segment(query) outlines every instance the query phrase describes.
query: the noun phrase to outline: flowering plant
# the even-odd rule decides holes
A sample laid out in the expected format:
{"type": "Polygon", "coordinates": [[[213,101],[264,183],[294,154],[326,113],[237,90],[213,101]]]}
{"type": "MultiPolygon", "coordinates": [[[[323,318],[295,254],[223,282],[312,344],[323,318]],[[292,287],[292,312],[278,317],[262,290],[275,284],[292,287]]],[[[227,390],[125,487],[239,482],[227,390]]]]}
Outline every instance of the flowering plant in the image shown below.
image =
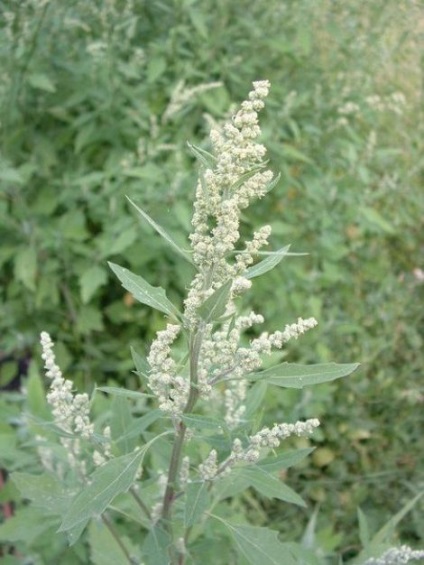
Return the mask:
{"type": "MultiPolygon", "coordinates": [[[[76,544],[88,526],[91,563],[144,563],[148,565],[183,565],[205,563],[243,563],[272,565],[321,562],[310,548],[279,540],[275,530],[250,525],[231,515],[233,497],[250,487],[264,496],[304,507],[303,499],[275,474],[307,457],[311,449],[276,451],[290,435],[309,437],[320,424],[317,419],[261,427],[256,413],[267,387],[299,388],[329,381],[351,374],[358,364],[335,364],[305,365],[282,363],[264,369],[263,358],[318,325],[314,318],[300,319],[272,333],[264,332],[254,337],[252,327],[265,321],[259,313],[242,311],[239,298],[251,288],[252,280],[275,267],[289,252],[288,247],[275,251],[264,251],[272,231],[269,225],[256,230],[251,240],[240,243],[240,212],[267,193],[278,181],[266,167],[264,146],[259,143],[258,113],[263,107],[270,83],[259,80],[229,124],[211,132],[212,154],[192,146],[202,165],[194,206],[190,251],[181,248],[163,228],[134,204],[140,214],[195,271],[182,310],[172,303],[162,288],[151,286],[144,278],[114,264],[109,264],[123,285],[138,301],[164,313],[169,321],[163,330],[158,331],[146,358],[133,350],[135,369],[143,384],[141,391],[98,386],[96,397],[112,397],[111,407],[93,423],[90,418],[90,400],[87,394],[73,394],[73,382],[64,378],[55,360],[52,341],[46,331],[41,334],[42,355],[51,387],[46,399],[52,410],[51,430],[42,429],[37,440],[37,450],[47,472],[41,476],[14,473],[15,484],[38,506],[43,506],[47,519],[64,533],[71,544],[76,544]],[[52,440],[53,434],[60,438],[59,445],[52,440]],[[214,550],[219,540],[220,556],[214,550]]],[[[403,549],[382,555],[407,555],[415,559],[415,553],[403,549]]],[[[365,555],[372,564],[373,552],[382,547],[382,540],[365,555]]]]}

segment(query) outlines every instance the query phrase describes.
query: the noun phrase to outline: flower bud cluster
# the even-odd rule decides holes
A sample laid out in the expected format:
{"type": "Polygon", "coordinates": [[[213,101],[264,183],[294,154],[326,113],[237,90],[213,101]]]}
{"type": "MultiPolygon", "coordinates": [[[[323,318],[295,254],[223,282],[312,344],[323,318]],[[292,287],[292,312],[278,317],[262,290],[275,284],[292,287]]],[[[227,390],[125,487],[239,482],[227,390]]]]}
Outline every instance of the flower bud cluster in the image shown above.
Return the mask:
{"type": "Polygon", "coordinates": [[[245,243],[245,251],[242,253],[236,255],[236,263],[237,271],[241,273],[245,271],[247,267],[253,263],[254,259],[258,252],[263,246],[268,245],[268,240],[271,234],[271,226],[266,225],[257,230],[253,235],[253,240],[245,243]]]}
{"type": "Polygon", "coordinates": [[[309,437],[320,424],[319,419],[310,419],[303,422],[299,421],[293,424],[282,423],[274,425],[271,429],[266,427],[255,434],[249,437],[249,441],[247,447],[243,448],[241,440],[237,438],[234,440],[232,451],[227,461],[230,466],[237,462],[242,461],[253,463],[257,462],[260,457],[260,450],[264,448],[276,449],[280,446],[281,441],[293,435],[300,437],[309,437]]]}
{"type": "Polygon", "coordinates": [[[201,464],[200,464],[198,469],[200,476],[204,481],[211,480],[216,476],[218,471],[217,454],[216,450],[212,449],[205,461],[201,464]]]}
{"type": "MultiPolygon", "coordinates": [[[[269,81],[253,82],[253,89],[247,100],[242,103],[240,109],[233,118],[232,123],[225,124],[221,132],[212,129],[210,137],[214,152],[215,164],[214,169],[206,169],[197,186],[192,223],[195,230],[190,236],[194,262],[200,272],[192,284],[185,305],[185,316],[189,326],[196,326],[196,309],[206,297],[202,294],[208,289],[217,289],[229,279],[241,274],[245,265],[250,263],[249,255],[257,252],[260,246],[266,244],[268,228],[256,234],[256,238],[246,250],[246,256],[235,265],[232,255],[239,237],[240,210],[248,206],[253,199],[263,196],[273,176],[272,172],[255,170],[260,167],[266,152],[265,147],[254,140],[261,134],[258,122],[258,113],[264,106],[263,99],[267,96],[269,89],[269,81]]],[[[237,284],[233,290],[234,294],[242,293],[247,287],[246,282],[237,284]]]]}
{"type": "Polygon", "coordinates": [[[424,550],[414,550],[404,544],[403,546],[390,548],[383,555],[378,558],[371,558],[366,561],[363,565],[403,565],[413,560],[424,559],[424,550]]]}
{"type": "Polygon", "coordinates": [[[168,324],[165,330],[159,331],[156,338],[151,345],[148,360],[150,367],[149,379],[148,384],[153,393],[157,396],[159,403],[159,408],[165,412],[173,415],[177,415],[181,414],[188,398],[189,386],[188,380],[177,374],[177,366],[171,355],[171,346],[177,337],[180,331],[180,325],[168,324]]]}
{"type": "MultiPolygon", "coordinates": [[[[66,451],[69,464],[81,477],[85,477],[87,473],[87,464],[85,456],[82,450],[81,439],[92,440],[94,436],[94,425],[90,422],[89,411],[89,399],[87,394],[72,394],[73,383],[69,380],[65,380],[60,369],[56,363],[53,348],[53,342],[47,332],[41,332],[40,339],[42,350],[42,358],[44,362],[47,377],[51,380],[50,389],[47,395],[47,401],[51,405],[53,417],[57,426],[75,437],[61,437],[60,441],[66,451]]],[[[103,449],[105,455],[110,454],[110,444],[103,449]]],[[[103,463],[106,459],[99,453],[103,463]]],[[[93,454],[94,463],[97,456],[93,454]]],[[[51,467],[52,461],[48,465],[51,467]]]]}
{"type": "Polygon", "coordinates": [[[255,434],[250,436],[247,446],[244,447],[242,442],[239,438],[235,438],[233,442],[231,453],[223,463],[218,464],[216,449],[211,450],[206,460],[199,466],[198,470],[202,480],[213,480],[224,476],[231,472],[231,468],[237,463],[241,462],[248,463],[255,463],[259,460],[261,453],[261,448],[274,449],[280,446],[281,441],[293,435],[300,437],[309,437],[320,424],[319,419],[310,419],[303,422],[299,421],[293,424],[282,423],[274,425],[271,429],[266,427],[255,434]]]}
{"type": "Polygon", "coordinates": [[[47,395],[47,401],[52,407],[52,411],[56,424],[65,431],[79,435],[85,439],[91,438],[94,432],[94,427],[89,418],[89,399],[87,394],[79,394],[73,395],[72,391],[73,383],[69,380],[65,380],[60,369],[55,362],[55,356],[53,350],[53,342],[47,332],[42,332],[40,338],[42,349],[42,358],[45,364],[46,376],[51,380],[50,391],[47,395]]]}

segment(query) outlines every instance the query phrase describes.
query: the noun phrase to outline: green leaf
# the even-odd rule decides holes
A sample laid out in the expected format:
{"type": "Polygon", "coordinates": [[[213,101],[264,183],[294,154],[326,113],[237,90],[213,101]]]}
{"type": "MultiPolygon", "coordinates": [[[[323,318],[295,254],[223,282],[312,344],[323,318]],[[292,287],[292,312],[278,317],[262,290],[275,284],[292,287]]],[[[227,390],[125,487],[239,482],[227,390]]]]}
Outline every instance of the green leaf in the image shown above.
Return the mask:
{"type": "Polygon", "coordinates": [[[333,363],[310,365],[288,363],[284,363],[257,373],[250,374],[248,378],[252,380],[265,379],[267,383],[287,388],[296,388],[300,389],[306,386],[314,385],[334,380],[349,375],[359,367],[359,364],[339,364],[333,363]]]}
{"type": "Polygon", "coordinates": [[[411,500],[403,506],[401,510],[393,516],[390,519],[372,538],[371,544],[374,545],[382,543],[386,541],[390,541],[393,536],[395,532],[396,527],[405,516],[406,514],[410,512],[415,505],[420,499],[424,495],[424,491],[422,491],[411,500]]]}
{"type": "Polygon", "coordinates": [[[139,438],[140,434],[147,429],[150,425],[163,416],[162,412],[158,409],[150,410],[150,411],[140,418],[136,419],[127,431],[127,433],[120,440],[126,439],[139,438]]]}
{"type": "Polygon", "coordinates": [[[376,210],[374,208],[362,206],[359,209],[360,214],[364,217],[367,222],[372,225],[379,229],[379,230],[391,235],[395,234],[396,232],[395,228],[376,210]]]}
{"type": "Polygon", "coordinates": [[[101,311],[95,307],[90,305],[85,305],[79,309],[78,314],[77,320],[76,327],[79,333],[83,335],[87,335],[93,331],[101,331],[103,328],[103,323],[101,311]]]}
{"type": "Polygon", "coordinates": [[[214,155],[203,149],[197,146],[187,142],[188,147],[193,154],[206,169],[213,169],[216,163],[216,159],[214,155]]]}
{"type": "MultiPolygon", "coordinates": [[[[372,538],[365,546],[359,555],[355,559],[352,564],[359,565],[369,558],[381,555],[387,548],[387,544],[392,545],[396,527],[400,522],[412,509],[424,494],[424,491],[422,491],[406,504],[401,509],[397,514],[391,517],[388,521],[372,538]]],[[[366,526],[360,522],[360,526],[363,530],[361,534],[361,542],[363,536],[365,540],[369,534],[367,524],[366,526]]]]}
{"type": "Polygon", "coordinates": [[[36,363],[34,359],[33,359],[30,364],[28,371],[28,377],[26,383],[26,393],[27,405],[31,414],[47,420],[47,419],[51,418],[51,413],[47,403],[45,388],[36,363]]]}
{"type": "Polygon", "coordinates": [[[14,271],[16,279],[23,283],[26,288],[32,291],[35,291],[35,283],[37,268],[37,255],[35,249],[32,247],[27,247],[18,251],[15,257],[14,266],[14,271]]]}
{"type": "MultiPolygon", "coordinates": [[[[112,535],[109,529],[102,522],[92,522],[89,527],[89,534],[88,539],[90,551],[90,563],[93,565],[115,565],[126,562],[126,557],[117,541],[112,535]]],[[[125,547],[126,545],[126,540],[121,540],[125,547]]]]}
{"type": "Polygon", "coordinates": [[[367,546],[370,540],[370,533],[368,521],[366,516],[359,506],[357,509],[357,513],[359,525],[359,536],[362,546],[365,547],[367,546]]]}
{"type": "Polygon", "coordinates": [[[318,512],[318,507],[316,507],[312,513],[309,519],[302,538],[301,543],[302,547],[311,549],[313,550],[316,546],[316,532],[318,512]]]}
{"type": "Polygon", "coordinates": [[[29,545],[41,537],[43,533],[53,526],[57,525],[57,519],[50,517],[46,517],[40,508],[36,508],[31,506],[20,508],[16,511],[15,515],[8,519],[0,525],[0,542],[11,543],[22,541],[29,545]]]}
{"type": "Polygon", "coordinates": [[[235,525],[214,516],[222,522],[229,530],[235,542],[238,552],[252,565],[297,565],[290,551],[285,544],[281,543],[278,539],[278,532],[267,528],[244,525],[235,525]]]}
{"type": "Polygon", "coordinates": [[[138,301],[173,317],[177,317],[180,316],[179,312],[166,296],[164,289],[152,286],[140,276],[136,275],[127,269],[121,267],[108,261],[109,266],[119,279],[123,287],[131,293],[134,297],[138,301]]]}
{"type": "Polygon", "coordinates": [[[201,520],[202,515],[209,506],[210,500],[206,482],[197,482],[195,483],[188,483],[186,490],[186,499],[184,519],[185,528],[192,526],[201,520]]]}
{"type": "Polygon", "coordinates": [[[4,361],[0,366],[0,388],[5,388],[14,378],[18,373],[18,365],[17,361],[4,361]]]}
{"type": "Polygon", "coordinates": [[[113,255],[119,254],[129,247],[136,241],[137,237],[137,230],[134,226],[130,226],[124,230],[114,239],[112,244],[108,251],[108,256],[113,255]]]}
{"type": "Polygon", "coordinates": [[[182,419],[187,426],[196,429],[209,429],[213,430],[218,431],[226,427],[224,420],[220,420],[202,415],[196,414],[182,414],[182,419]]]}
{"type": "Polygon", "coordinates": [[[255,265],[247,269],[244,276],[249,279],[259,276],[271,270],[281,262],[283,258],[287,255],[290,245],[287,245],[279,250],[274,254],[267,257],[255,265]]]}
{"type": "Polygon", "coordinates": [[[111,437],[117,444],[120,454],[125,454],[133,452],[137,444],[135,439],[130,440],[125,436],[133,423],[134,422],[129,404],[128,399],[118,395],[114,395],[111,407],[112,417],[110,421],[111,433],[111,437]]]}
{"type": "Polygon", "coordinates": [[[231,291],[232,281],[230,280],[214,291],[212,295],[207,298],[203,304],[199,307],[198,312],[201,317],[206,324],[219,319],[225,312],[231,291]]]}
{"type": "Polygon", "coordinates": [[[291,145],[284,143],[283,143],[281,147],[283,155],[284,156],[292,160],[299,161],[310,164],[313,164],[313,161],[307,156],[297,149],[291,145]]]}
{"type": "Polygon", "coordinates": [[[189,251],[182,249],[174,240],[165,229],[158,224],[145,212],[140,208],[128,197],[127,198],[131,204],[139,213],[155,230],[176,252],[189,262],[193,264],[192,258],[189,251]]]}
{"type": "MultiPolygon", "coordinates": [[[[299,544],[294,542],[289,542],[283,544],[287,551],[289,551],[295,560],[297,565],[328,565],[328,560],[324,557],[318,557],[315,553],[316,549],[310,549],[303,547],[299,544]]],[[[341,561],[338,565],[342,565],[341,561]]]]}
{"type": "Polygon", "coordinates": [[[145,379],[148,379],[148,375],[150,370],[150,367],[146,359],[142,356],[131,346],[131,353],[134,364],[135,365],[137,374],[145,379]]]}
{"type": "Polygon", "coordinates": [[[241,477],[247,481],[253,488],[263,495],[269,498],[274,498],[300,506],[305,507],[305,503],[299,495],[279,479],[263,468],[254,466],[256,467],[244,467],[239,469],[238,471],[241,477]]]}
{"type": "Polygon", "coordinates": [[[15,472],[10,476],[13,482],[21,493],[22,498],[30,500],[34,506],[43,509],[45,514],[60,514],[67,509],[68,500],[63,488],[63,484],[52,474],[46,472],[41,475],[32,475],[28,473],[19,472],[15,472]]]}
{"type": "Polygon", "coordinates": [[[171,543],[170,535],[158,525],[152,528],[146,538],[142,550],[142,556],[147,565],[169,565],[169,558],[168,549],[171,543]]]}
{"type": "Polygon", "coordinates": [[[88,303],[98,288],[103,285],[107,282],[107,275],[105,269],[100,267],[96,265],[94,265],[89,268],[83,272],[79,279],[79,282],[81,290],[81,299],[84,304],[88,303]]]}
{"type": "Polygon", "coordinates": [[[102,386],[100,387],[96,387],[96,390],[110,394],[110,395],[134,399],[137,400],[148,398],[152,398],[153,395],[136,391],[134,391],[118,387],[106,386],[102,386]]]}
{"type": "Polygon", "coordinates": [[[28,76],[28,81],[31,86],[36,89],[52,93],[56,92],[56,88],[54,84],[50,78],[46,75],[41,73],[34,73],[28,76]]]}
{"type": "MultiPolygon", "coordinates": [[[[76,527],[81,527],[81,532],[91,518],[100,516],[117,495],[128,490],[134,483],[140,466],[146,452],[152,443],[165,434],[160,434],[137,451],[111,460],[95,471],[90,477],[90,484],[83,489],[74,499],[64,517],[61,525],[59,531],[65,531],[70,530],[76,527]]],[[[74,538],[73,543],[78,538],[74,538]]]]}
{"type": "Polygon", "coordinates": [[[305,448],[286,452],[276,457],[271,457],[264,459],[257,463],[257,467],[264,469],[266,471],[271,472],[289,468],[297,464],[314,451],[314,448],[305,448]]]}

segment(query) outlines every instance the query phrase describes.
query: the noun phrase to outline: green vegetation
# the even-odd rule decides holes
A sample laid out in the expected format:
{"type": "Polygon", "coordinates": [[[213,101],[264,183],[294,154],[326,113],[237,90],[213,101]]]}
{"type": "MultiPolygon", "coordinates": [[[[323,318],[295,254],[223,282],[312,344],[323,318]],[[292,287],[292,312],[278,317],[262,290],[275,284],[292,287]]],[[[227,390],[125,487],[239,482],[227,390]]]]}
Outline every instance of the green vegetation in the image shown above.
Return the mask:
{"type": "MultiPolygon", "coordinates": [[[[424,314],[421,306],[423,298],[423,91],[422,40],[424,13],[418,2],[327,0],[213,2],[213,7],[197,0],[151,1],[4,1],[1,28],[0,282],[1,387],[11,386],[18,370],[28,363],[27,401],[15,391],[0,397],[0,466],[10,470],[34,470],[37,461],[26,449],[28,439],[21,418],[22,407],[40,417],[45,416],[40,381],[38,334],[45,329],[55,338],[59,364],[81,390],[118,384],[135,390],[140,386],[129,357],[129,345],[144,354],[157,330],[165,326],[163,314],[140,307],[117,283],[106,262],[116,262],[166,290],[171,301],[180,303],[192,271],[135,212],[126,194],[187,248],[197,166],[186,141],[209,148],[204,142],[211,122],[223,120],[231,101],[241,101],[254,79],[269,79],[273,87],[261,120],[271,168],[282,173],[278,184],[245,220],[246,232],[267,222],[272,224],[274,250],[291,244],[291,252],[309,252],[308,257],[289,257],[256,284],[250,305],[265,316],[270,330],[277,330],[300,315],[317,317],[320,326],[288,349],[287,360],[303,363],[361,362],[361,369],[349,378],[312,389],[275,392],[265,400],[264,426],[286,419],[321,417],[325,424],[313,440],[299,439],[293,447],[317,447],[311,457],[289,471],[290,484],[309,504],[307,511],[267,500],[250,491],[235,503],[237,511],[258,526],[272,526],[290,539],[300,539],[316,506],[316,543],[326,553],[351,557],[358,552],[357,506],[365,512],[374,532],[424,488],[422,445],[424,388],[422,383],[424,314]]],[[[397,529],[401,540],[422,547],[424,538],[423,504],[419,502],[397,529]]],[[[10,481],[1,493],[2,503],[20,498],[10,481]]],[[[50,562],[61,548],[54,547],[37,549],[50,562]]]]}

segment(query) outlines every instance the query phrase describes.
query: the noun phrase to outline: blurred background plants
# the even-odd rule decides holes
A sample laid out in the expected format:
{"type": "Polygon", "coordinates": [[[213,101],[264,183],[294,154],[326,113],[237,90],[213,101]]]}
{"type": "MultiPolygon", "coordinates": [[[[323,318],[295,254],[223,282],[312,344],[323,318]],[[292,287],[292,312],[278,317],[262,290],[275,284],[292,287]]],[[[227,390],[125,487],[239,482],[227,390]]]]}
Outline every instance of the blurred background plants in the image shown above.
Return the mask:
{"type": "MultiPolygon", "coordinates": [[[[334,2],[325,0],[215,2],[213,6],[196,0],[153,1],[3,1],[1,9],[0,55],[2,78],[0,86],[1,138],[0,173],[1,387],[19,388],[16,375],[30,373],[29,390],[35,399],[39,393],[37,340],[40,330],[47,329],[57,343],[58,361],[81,389],[91,390],[95,383],[137,387],[128,345],[143,351],[155,332],[165,324],[161,316],[138,307],[120,288],[105,265],[111,258],[167,289],[171,299],[181,297],[189,274],[161,241],[130,212],[126,194],[182,241],[188,236],[196,167],[186,142],[203,144],[211,121],[222,119],[232,100],[240,100],[253,79],[270,79],[273,88],[261,123],[273,170],[282,172],[278,187],[256,207],[255,226],[271,219],[275,249],[291,242],[291,250],[309,252],[309,256],[289,259],[258,283],[252,297],[274,330],[300,315],[317,317],[320,327],[289,352],[288,359],[303,362],[360,361],[363,369],[349,380],[304,392],[266,398],[269,424],[291,415],[297,418],[320,416],[324,426],[312,459],[290,473],[291,485],[319,510],[317,521],[318,542],[324,550],[347,555],[357,547],[356,508],[360,504],[376,528],[424,486],[422,449],[424,388],[423,381],[424,278],[423,103],[423,60],[424,8],[420,2],[387,0],[334,2]]],[[[0,463],[11,470],[29,464],[20,446],[20,396],[3,392],[0,399],[0,463]],[[6,447],[15,456],[3,462],[6,447]]],[[[271,521],[279,531],[301,534],[310,515],[251,497],[244,498],[242,510],[259,525],[271,521]]],[[[400,528],[401,538],[415,546],[424,540],[423,507],[418,506],[400,528]]],[[[2,502],[19,497],[10,485],[2,494],[2,502]]]]}

